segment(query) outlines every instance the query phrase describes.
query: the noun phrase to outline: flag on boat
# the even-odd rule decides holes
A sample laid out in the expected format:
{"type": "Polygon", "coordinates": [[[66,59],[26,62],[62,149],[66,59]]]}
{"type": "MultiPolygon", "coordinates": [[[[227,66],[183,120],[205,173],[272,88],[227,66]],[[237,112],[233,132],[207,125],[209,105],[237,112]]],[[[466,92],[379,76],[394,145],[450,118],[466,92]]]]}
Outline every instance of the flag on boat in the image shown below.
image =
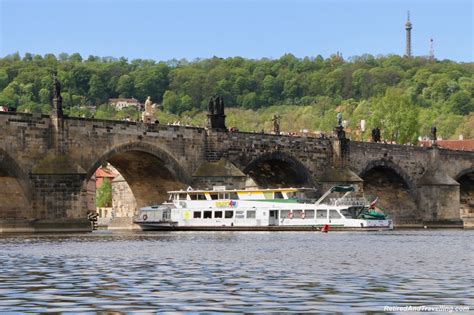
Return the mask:
{"type": "Polygon", "coordinates": [[[370,204],[370,208],[373,208],[371,209],[375,208],[375,206],[379,198],[377,196],[376,199],[371,202],[370,204]]]}

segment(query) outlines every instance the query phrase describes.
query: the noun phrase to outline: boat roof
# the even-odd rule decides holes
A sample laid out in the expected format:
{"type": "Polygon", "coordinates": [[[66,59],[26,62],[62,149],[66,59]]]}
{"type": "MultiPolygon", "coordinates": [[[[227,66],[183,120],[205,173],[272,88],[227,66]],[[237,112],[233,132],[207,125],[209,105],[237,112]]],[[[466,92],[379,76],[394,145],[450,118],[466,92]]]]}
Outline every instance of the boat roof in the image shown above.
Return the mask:
{"type": "Polygon", "coordinates": [[[306,187],[296,188],[291,187],[285,188],[258,188],[236,189],[206,189],[208,190],[193,189],[190,187],[187,188],[189,189],[183,190],[168,191],[168,194],[175,193],[214,193],[237,192],[286,192],[309,191],[316,191],[316,188],[304,188],[306,187]]]}

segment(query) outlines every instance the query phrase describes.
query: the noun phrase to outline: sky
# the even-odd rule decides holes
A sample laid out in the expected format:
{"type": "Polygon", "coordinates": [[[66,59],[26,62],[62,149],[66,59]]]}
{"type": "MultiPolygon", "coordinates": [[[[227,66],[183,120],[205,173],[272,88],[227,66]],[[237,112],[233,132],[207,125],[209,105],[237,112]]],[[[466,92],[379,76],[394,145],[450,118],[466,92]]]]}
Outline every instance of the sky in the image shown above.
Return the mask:
{"type": "Polygon", "coordinates": [[[325,58],[339,51],[346,58],[363,54],[382,55],[392,54],[403,55],[405,50],[405,23],[409,9],[412,23],[412,51],[415,56],[428,56],[430,38],[434,38],[434,52],[437,59],[449,59],[461,62],[472,62],[474,58],[473,19],[473,0],[306,0],[166,0],[0,0],[0,58],[15,52],[39,54],[80,53],[85,59],[90,55],[103,57],[110,56],[119,58],[165,60],[185,58],[191,60],[198,58],[241,56],[247,58],[278,58],[287,52],[299,57],[321,55],[325,58]]]}

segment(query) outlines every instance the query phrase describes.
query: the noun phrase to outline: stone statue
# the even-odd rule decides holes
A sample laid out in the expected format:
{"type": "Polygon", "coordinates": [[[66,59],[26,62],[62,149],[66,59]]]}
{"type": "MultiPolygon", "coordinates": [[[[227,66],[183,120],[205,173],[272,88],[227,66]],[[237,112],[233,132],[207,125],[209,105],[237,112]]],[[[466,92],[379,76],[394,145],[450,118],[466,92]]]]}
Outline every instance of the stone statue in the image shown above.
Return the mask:
{"type": "Polygon", "coordinates": [[[142,114],[142,120],[146,123],[151,123],[152,121],[153,112],[152,101],[150,96],[148,96],[145,102],[144,108],[144,112],[142,114]]]}
{"type": "Polygon", "coordinates": [[[431,140],[436,141],[437,141],[437,129],[434,125],[431,129],[431,140]]]}
{"type": "Polygon", "coordinates": [[[214,114],[215,109],[214,98],[215,97],[211,97],[208,104],[208,114],[214,114]]]}
{"type": "Polygon", "coordinates": [[[55,70],[53,73],[53,115],[57,117],[62,118],[63,117],[62,102],[61,89],[61,85],[57,78],[57,73],[55,70]]]}
{"type": "Polygon", "coordinates": [[[152,105],[151,97],[149,96],[148,96],[146,101],[145,102],[145,113],[149,113],[151,114],[153,110],[152,105]]]}
{"type": "Polygon", "coordinates": [[[218,104],[216,100],[217,105],[216,103],[217,110],[217,114],[222,115],[224,114],[224,101],[222,97],[217,98],[219,99],[218,104]]]}
{"type": "Polygon", "coordinates": [[[336,126],[341,127],[342,127],[342,115],[339,111],[339,113],[337,113],[336,118],[337,116],[338,125],[336,126]]]}
{"type": "Polygon", "coordinates": [[[213,112],[215,115],[219,115],[220,113],[220,96],[215,96],[214,101],[214,112],[213,112]]]}
{"type": "Polygon", "coordinates": [[[210,129],[226,131],[228,130],[225,126],[225,122],[224,105],[224,101],[222,97],[214,95],[210,99],[208,106],[208,115],[207,113],[208,121],[207,125],[210,129]]]}
{"type": "Polygon", "coordinates": [[[53,72],[53,99],[60,100],[62,100],[61,93],[61,87],[60,83],[57,78],[57,73],[55,72],[53,72]]]}
{"type": "Polygon", "coordinates": [[[381,141],[380,130],[377,126],[376,128],[372,129],[372,141],[375,142],[379,142],[381,141]]]}
{"type": "Polygon", "coordinates": [[[273,132],[276,134],[280,134],[280,116],[276,115],[274,115],[272,119],[273,125],[273,132]]]}

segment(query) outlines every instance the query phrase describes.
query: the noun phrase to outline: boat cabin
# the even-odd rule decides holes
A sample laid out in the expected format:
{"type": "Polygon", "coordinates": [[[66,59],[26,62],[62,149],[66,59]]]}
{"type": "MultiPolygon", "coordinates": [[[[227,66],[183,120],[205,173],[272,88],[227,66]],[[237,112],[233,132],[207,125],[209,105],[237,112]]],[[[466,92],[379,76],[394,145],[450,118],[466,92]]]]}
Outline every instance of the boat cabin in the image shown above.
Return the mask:
{"type": "Polygon", "coordinates": [[[178,201],[205,200],[209,201],[218,200],[273,200],[271,201],[280,200],[286,200],[294,202],[297,200],[307,200],[308,196],[314,194],[315,189],[303,188],[278,188],[274,189],[254,189],[232,190],[195,190],[189,189],[185,191],[172,191],[168,192],[169,195],[168,202],[178,201]]]}

